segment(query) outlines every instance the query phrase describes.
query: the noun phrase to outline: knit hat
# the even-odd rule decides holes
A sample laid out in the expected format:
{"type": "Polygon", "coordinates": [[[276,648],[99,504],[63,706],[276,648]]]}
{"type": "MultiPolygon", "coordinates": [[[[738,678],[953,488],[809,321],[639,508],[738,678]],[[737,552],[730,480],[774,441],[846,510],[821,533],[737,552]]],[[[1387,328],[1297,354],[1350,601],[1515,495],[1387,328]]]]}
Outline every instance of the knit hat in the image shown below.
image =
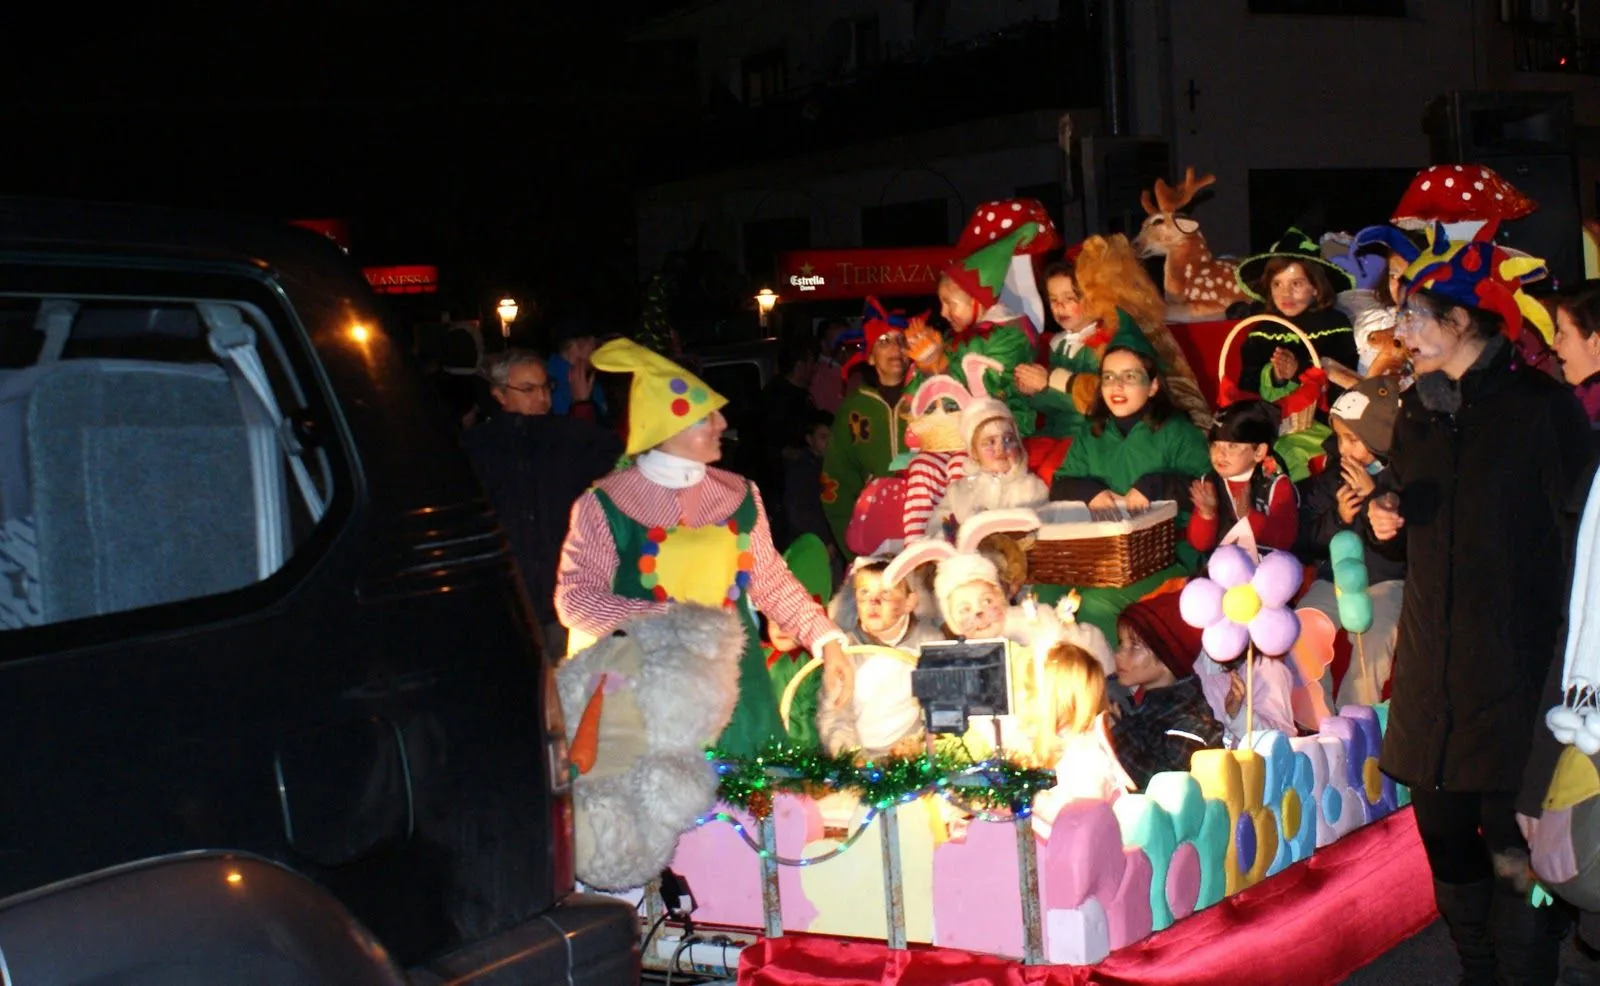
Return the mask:
{"type": "Polygon", "coordinates": [[[1276,405],[1264,400],[1245,399],[1228,405],[1219,410],[1208,437],[1210,441],[1235,442],[1253,445],[1265,444],[1271,448],[1278,439],[1282,416],[1276,405]]]}
{"type": "Polygon", "coordinates": [[[833,586],[831,565],[825,545],[816,534],[806,533],[797,537],[783,553],[784,563],[813,600],[825,607],[829,604],[833,586]]]}
{"type": "Polygon", "coordinates": [[[633,374],[629,395],[629,426],[625,450],[630,456],[655,447],[726,405],[727,400],[681,366],[631,340],[616,339],[596,349],[591,358],[592,364],[600,370],[633,374]]]}
{"type": "Polygon", "coordinates": [[[1291,227],[1267,252],[1244,259],[1237,268],[1237,279],[1240,290],[1249,297],[1258,301],[1269,301],[1258,289],[1258,284],[1265,272],[1267,264],[1275,258],[1289,259],[1306,266],[1315,265],[1320,267],[1331,281],[1335,292],[1350,289],[1355,283],[1347,271],[1324,258],[1318,245],[1299,229],[1291,227]]]}
{"type": "Polygon", "coordinates": [[[1181,592],[1168,592],[1138,601],[1123,609],[1116,619],[1119,624],[1126,624],[1149,648],[1154,655],[1179,679],[1192,675],[1197,657],[1203,648],[1200,629],[1189,626],[1182,618],[1179,605],[1181,592]]]}
{"type": "Polygon", "coordinates": [[[1344,423],[1376,456],[1386,457],[1391,449],[1395,423],[1399,412],[1400,380],[1396,377],[1375,377],[1361,380],[1357,385],[1343,394],[1330,408],[1330,416],[1344,423]]]}
{"type": "Polygon", "coordinates": [[[942,619],[949,626],[952,622],[949,601],[955,590],[974,582],[983,582],[991,585],[1003,592],[997,568],[991,561],[979,554],[955,554],[939,562],[934,582],[934,592],[942,619]]]}

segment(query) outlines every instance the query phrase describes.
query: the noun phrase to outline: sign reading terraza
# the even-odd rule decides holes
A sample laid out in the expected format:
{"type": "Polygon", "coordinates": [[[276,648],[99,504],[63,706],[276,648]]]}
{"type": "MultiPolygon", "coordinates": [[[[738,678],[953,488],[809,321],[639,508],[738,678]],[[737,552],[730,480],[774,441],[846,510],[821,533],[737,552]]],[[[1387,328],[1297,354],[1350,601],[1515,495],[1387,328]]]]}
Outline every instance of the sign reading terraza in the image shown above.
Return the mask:
{"type": "Polygon", "coordinates": [[[781,253],[777,259],[778,281],[788,289],[781,293],[791,299],[803,298],[807,300],[863,298],[869,295],[892,296],[934,295],[940,275],[952,252],[951,247],[919,247],[898,249],[810,250],[781,253]]]}

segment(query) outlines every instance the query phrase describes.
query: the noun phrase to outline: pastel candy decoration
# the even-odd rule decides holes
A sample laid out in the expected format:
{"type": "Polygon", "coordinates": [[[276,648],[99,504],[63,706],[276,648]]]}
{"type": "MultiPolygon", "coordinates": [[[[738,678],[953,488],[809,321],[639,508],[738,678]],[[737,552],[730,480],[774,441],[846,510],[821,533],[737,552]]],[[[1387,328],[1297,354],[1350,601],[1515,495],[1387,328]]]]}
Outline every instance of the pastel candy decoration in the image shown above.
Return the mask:
{"type": "Polygon", "coordinates": [[[1352,531],[1341,531],[1329,541],[1329,554],[1332,565],[1340,624],[1345,630],[1358,634],[1364,633],[1371,628],[1373,620],[1372,602],[1368,592],[1369,578],[1365,563],[1364,546],[1359,535],[1352,531]]]}

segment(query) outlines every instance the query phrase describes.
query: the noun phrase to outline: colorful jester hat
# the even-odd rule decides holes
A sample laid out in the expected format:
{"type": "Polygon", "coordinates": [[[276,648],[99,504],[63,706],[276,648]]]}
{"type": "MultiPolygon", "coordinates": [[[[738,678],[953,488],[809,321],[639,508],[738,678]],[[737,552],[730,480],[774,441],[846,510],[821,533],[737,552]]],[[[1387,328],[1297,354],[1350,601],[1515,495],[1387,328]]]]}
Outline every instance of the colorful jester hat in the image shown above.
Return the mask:
{"type": "Polygon", "coordinates": [[[1401,276],[1401,286],[1406,293],[1419,289],[1426,289],[1445,296],[1458,304],[1495,312],[1504,320],[1506,336],[1515,342],[1525,321],[1534,325],[1549,342],[1554,337],[1548,310],[1520,289],[1523,285],[1543,278],[1548,273],[1544,261],[1538,258],[1510,255],[1491,241],[1476,240],[1463,243],[1451,243],[1442,224],[1436,223],[1428,233],[1428,240],[1401,276]]]}
{"type": "Polygon", "coordinates": [[[1420,247],[1400,229],[1391,225],[1370,226],[1358,232],[1349,247],[1352,254],[1370,245],[1382,245],[1409,262],[1401,278],[1404,291],[1419,287],[1437,291],[1462,304],[1494,310],[1505,320],[1505,335],[1516,341],[1524,324],[1531,324],[1548,343],[1553,343],[1555,326],[1549,309],[1523,290],[1523,286],[1540,281],[1549,275],[1544,260],[1508,251],[1491,240],[1451,241],[1443,224],[1437,222],[1426,230],[1426,244],[1420,247]],[[1466,250],[1478,255],[1469,260],[1466,250]]]}
{"type": "Polygon", "coordinates": [[[905,334],[911,323],[903,310],[887,310],[876,297],[869,296],[866,300],[862,320],[863,347],[860,351],[852,354],[841,367],[840,372],[843,379],[848,380],[850,372],[857,366],[868,362],[877,343],[883,336],[893,333],[905,334]]]}
{"type": "Polygon", "coordinates": [[[1033,259],[1061,246],[1061,238],[1044,205],[1034,199],[1010,199],[982,203],[969,219],[955,248],[959,259],[950,264],[942,273],[975,299],[980,318],[999,305],[1010,313],[1026,315],[1036,331],[1045,324],[1044,306],[1034,273],[1033,259]]]}
{"type": "Polygon", "coordinates": [[[825,607],[829,604],[833,587],[832,570],[826,547],[817,534],[805,533],[797,537],[783,553],[783,558],[790,571],[813,600],[825,607]]]}
{"type": "Polygon", "coordinates": [[[727,403],[726,399],[681,366],[630,339],[615,339],[594,350],[591,361],[599,370],[632,374],[628,408],[629,424],[625,452],[631,456],[655,447],[712,414],[727,403]]]}

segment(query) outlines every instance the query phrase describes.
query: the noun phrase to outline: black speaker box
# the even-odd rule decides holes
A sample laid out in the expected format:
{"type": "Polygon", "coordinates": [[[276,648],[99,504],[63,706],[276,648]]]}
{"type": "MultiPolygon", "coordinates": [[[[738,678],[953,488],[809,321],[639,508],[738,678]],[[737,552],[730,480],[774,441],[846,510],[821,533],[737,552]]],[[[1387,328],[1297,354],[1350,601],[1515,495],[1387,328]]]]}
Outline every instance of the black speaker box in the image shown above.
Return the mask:
{"type": "Polygon", "coordinates": [[[1506,245],[1545,259],[1555,282],[1570,285],[1583,280],[1582,216],[1577,185],[1572,95],[1554,92],[1461,92],[1452,92],[1434,100],[1426,110],[1425,127],[1430,139],[1433,163],[1479,163],[1493,169],[1538,204],[1538,209],[1527,217],[1502,224],[1497,239],[1506,245]]]}

